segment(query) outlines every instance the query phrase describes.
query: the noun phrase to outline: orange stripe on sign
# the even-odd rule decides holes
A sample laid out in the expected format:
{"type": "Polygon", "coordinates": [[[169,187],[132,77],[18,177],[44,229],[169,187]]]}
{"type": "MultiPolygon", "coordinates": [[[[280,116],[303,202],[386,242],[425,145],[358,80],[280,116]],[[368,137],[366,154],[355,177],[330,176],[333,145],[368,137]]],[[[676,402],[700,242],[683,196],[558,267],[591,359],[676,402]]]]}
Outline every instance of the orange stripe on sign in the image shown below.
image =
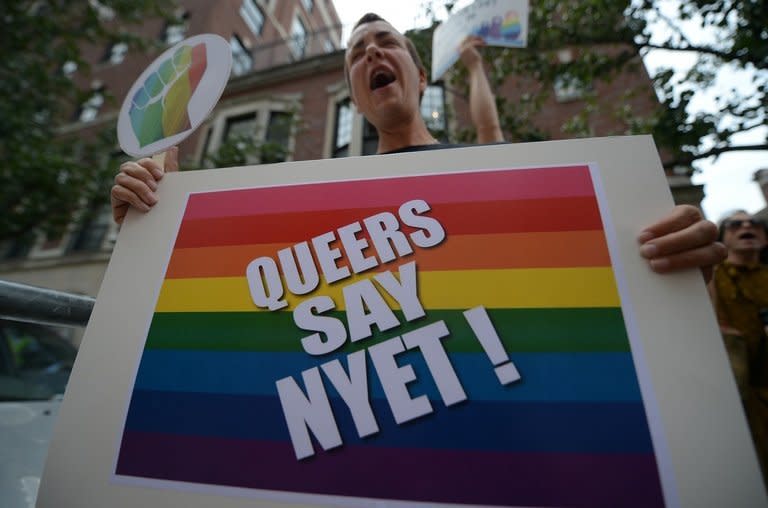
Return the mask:
{"type": "Polygon", "coordinates": [[[603,231],[588,230],[582,231],[520,233],[449,236],[444,243],[435,248],[419,250],[416,254],[417,263],[421,271],[471,270],[478,269],[558,268],[593,267],[610,266],[610,259],[603,231]]]}
{"type": "Polygon", "coordinates": [[[273,243],[271,244],[255,244],[214,247],[178,248],[173,251],[166,275],[166,279],[205,277],[218,277],[245,276],[247,265],[254,259],[265,256],[277,259],[277,252],[282,249],[294,245],[289,243],[273,243]]]}
{"type": "MultiPolygon", "coordinates": [[[[461,235],[450,236],[439,246],[428,249],[414,248],[417,264],[420,271],[519,268],[595,267],[611,265],[603,232],[598,230],[581,231],[495,234],[461,235]]],[[[251,245],[175,249],[172,255],[166,278],[225,277],[244,276],[248,264],[254,259],[265,256],[277,259],[277,251],[293,244],[276,243],[251,245]]],[[[363,253],[366,257],[375,255],[375,251],[371,247],[363,253]]],[[[346,264],[342,257],[338,265],[346,264]]]]}

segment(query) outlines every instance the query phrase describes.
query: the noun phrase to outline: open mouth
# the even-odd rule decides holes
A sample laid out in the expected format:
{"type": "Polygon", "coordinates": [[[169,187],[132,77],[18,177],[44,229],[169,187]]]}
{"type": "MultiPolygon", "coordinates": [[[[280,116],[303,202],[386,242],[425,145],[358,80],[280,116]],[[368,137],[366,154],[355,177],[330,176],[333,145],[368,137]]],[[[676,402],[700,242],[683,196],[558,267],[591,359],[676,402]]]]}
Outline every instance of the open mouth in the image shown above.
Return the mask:
{"type": "Polygon", "coordinates": [[[376,70],[372,75],[370,79],[370,90],[374,90],[385,87],[396,80],[395,75],[391,71],[385,70],[376,70]]]}
{"type": "Polygon", "coordinates": [[[755,239],[756,237],[756,235],[750,232],[745,232],[738,236],[739,241],[740,240],[745,239],[755,239]]]}

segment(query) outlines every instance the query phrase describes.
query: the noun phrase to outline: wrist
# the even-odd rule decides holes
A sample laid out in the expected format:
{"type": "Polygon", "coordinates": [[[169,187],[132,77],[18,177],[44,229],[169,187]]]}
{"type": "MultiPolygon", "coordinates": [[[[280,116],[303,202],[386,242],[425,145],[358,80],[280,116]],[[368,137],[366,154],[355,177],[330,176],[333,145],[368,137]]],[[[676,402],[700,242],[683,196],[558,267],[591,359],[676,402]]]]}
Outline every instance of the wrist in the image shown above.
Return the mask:
{"type": "Polygon", "coordinates": [[[472,60],[474,61],[463,62],[469,73],[472,74],[479,72],[483,72],[482,60],[472,60]]]}

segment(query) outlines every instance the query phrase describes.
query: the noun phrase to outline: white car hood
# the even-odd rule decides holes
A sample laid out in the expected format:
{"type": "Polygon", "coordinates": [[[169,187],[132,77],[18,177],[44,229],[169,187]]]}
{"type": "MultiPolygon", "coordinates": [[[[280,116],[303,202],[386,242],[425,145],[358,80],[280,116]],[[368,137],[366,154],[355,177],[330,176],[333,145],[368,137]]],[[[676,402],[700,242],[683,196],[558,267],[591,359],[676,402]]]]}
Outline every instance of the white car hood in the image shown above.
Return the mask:
{"type": "Polygon", "coordinates": [[[7,508],[34,508],[38,489],[46,458],[48,448],[57,414],[61,403],[60,398],[48,401],[22,402],[0,402],[0,506],[7,508]]]}

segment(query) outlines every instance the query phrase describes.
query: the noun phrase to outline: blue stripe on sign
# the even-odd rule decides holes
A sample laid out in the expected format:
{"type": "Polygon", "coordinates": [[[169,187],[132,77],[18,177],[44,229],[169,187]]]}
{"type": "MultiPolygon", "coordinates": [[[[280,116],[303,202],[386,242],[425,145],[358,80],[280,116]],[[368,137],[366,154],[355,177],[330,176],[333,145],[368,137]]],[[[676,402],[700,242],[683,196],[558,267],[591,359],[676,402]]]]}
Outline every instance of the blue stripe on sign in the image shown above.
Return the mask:
{"type": "MultiPolygon", "coordinates": [[[[641,398],[630,353],[517,353],[511,357],[521,375],[521,380],[506,387],[500,384],[486,355],[481,353],[452,353],[449,358],[468,397],[478,400],[549,401],[639,401],[641,398]]],[[[317,359],[302,353],[267,353],[172,350],[146,350],[142,357],[135,385],[137,389],[149,390],[264,395],[276,395],[275,381],[290,376],[299,381],[303,370],[319,366],[332,358],[317,359]]],[[[425,394],[432,400],[441,400],[430,370],[420,352],[410,351],[397,356],[398,365],[413,365],[417,379],[409,385],[413,394],[425,394]]],[[[370,392],[375,399],[383,398],[384,394],[372,363],[368,358],[367,363],[370,392]]],[[[336,394],[335,390],[326,378],[329,393],[336,394]]],[[[347,372],[347,358],[339,359],[347,372]]]]}
{"type": "MultiPolygon", "coordinates": [[[[613,453],[650,453],[652,449],[643,406],[637,402],[589,402],[498,402],[471,400],[449,407],[432,402],[433,413],[397,426],[386,400],[373,400],[371,405],[380,429],[378,433],[363,439],[358,438],[349,411],[341,399],[332,399],[332,408],[344,442],[373,446],[515,451],[613,453]]],[[[244,439],[283,441],[290,439],[278,397],[146,391],[140,390],[133,393],[125,430],[244,439]]]]}

